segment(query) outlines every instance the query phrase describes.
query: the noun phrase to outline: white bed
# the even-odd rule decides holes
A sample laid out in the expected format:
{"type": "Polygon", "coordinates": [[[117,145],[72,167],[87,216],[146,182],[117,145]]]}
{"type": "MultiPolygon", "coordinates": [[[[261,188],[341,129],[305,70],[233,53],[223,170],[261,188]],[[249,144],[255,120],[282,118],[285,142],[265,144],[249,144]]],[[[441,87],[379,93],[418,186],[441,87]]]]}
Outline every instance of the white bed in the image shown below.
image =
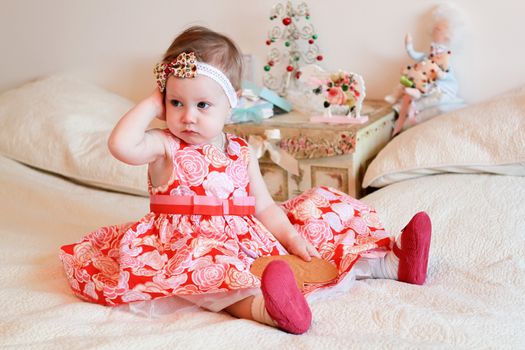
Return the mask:
{"type": "Polygon", "coordinates": [[[194,348],[199,349],[292,348],[309,349],[368,348],[523,348],[525,344],[525,102],[525,89],[520,89],[488,102],[433,119],[405,132],[392,141],[370,165],[364,183],[383,187],[362,199],[375,207],[387,228],[396,234],[417,210],[426,210],[432,218],[434,229],[427,282],[423,287],[387,280],[358,280],[349,293],[312,303],[313,325],[305,335],[295,336],[249,321],[235,319],[223,313],[211,313],[181,301],[167,300],[161,314],[148,315],[125,308],[110,308],[83,302],[71,294],[58,257],[59,246],[79,239],[86,233],[100,226],[129,221],[139,217],[148,209],[148,198],[139,195],[145,194],[144,169],[123,166],[112,160],[105,150],[105,137],[117,119],[132,103],[86,83],[55,76],[0,95],[0,182],[1,208],[0,237],[0,347],[43,349],[97,349],[194,348]],[[487,115],[497,115],[498,123],[491,123],[487,115]]]}

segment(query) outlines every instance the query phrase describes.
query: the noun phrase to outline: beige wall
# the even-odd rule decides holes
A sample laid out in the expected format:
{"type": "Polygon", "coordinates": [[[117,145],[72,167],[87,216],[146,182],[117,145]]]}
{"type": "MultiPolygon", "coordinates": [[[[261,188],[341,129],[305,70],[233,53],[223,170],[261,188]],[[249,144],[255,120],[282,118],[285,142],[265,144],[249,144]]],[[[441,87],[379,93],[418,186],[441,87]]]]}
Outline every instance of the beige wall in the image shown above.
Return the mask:
{"type": "MultiPolygon", "coordinates": [[[[267,48],[264,43],[267,31],[273,23],[268,20],[270,7],[278,0],[151,0],[0,0],[0,92],[33,79],[53,73],[64,72],[94,82],[135,101],[155,87],[151,69],[176,34],[189,24],[202,24],[229,35],[236,41],[244,52],[254,54],[260,65],[257,71],[259,76],[267,48]]],[[[404,32],[412,32],[416,48],[425,49],[429,42],[426,24],[429,9],[439,1],[415,0],[378,1],[336,0],[310,0],[311,16],[319,36],[319,44],[326,58],[324,62],[325,68],[336,69],[341,68],[364,75],[369,98],[382,98],[396,84],[401,66],[408,61],[403,49],[404,32]]],[[[467,13],[468,24],[461,50],[455,51],[455,65],[463,98],[472,103],[525,83],[525,70],[522,63],[525,56],[524,3],[519,0],[462,0],[457,2],[467,13]]]]}

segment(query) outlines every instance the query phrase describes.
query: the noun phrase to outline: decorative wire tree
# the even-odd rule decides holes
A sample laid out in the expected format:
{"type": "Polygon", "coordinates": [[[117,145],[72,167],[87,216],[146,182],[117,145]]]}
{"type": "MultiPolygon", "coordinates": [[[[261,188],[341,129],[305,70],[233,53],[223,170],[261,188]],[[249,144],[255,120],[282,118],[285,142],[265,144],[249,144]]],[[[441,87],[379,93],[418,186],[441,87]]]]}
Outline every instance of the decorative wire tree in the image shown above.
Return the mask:
{"type": "Polygon", "coordinates": [[[264,68],[265,73],[263,78],[263,82],[265,86],[273,90],[282,96],[286,95],[286,92],[292,80],[299,79],[301,74],[300,67],[323,59],[316,41],[318,37],[313,26],[310,22],[310,12],[306,3],[302,2],[294,8],[292,1],[287,1],[285,5],[278,3],[272,8],[270,16],[271,21],[278,20],[282,25],[277,24],[269,31],[266,43],[268,46],[272,46],[267,56],[267,62],[264,68]]]}

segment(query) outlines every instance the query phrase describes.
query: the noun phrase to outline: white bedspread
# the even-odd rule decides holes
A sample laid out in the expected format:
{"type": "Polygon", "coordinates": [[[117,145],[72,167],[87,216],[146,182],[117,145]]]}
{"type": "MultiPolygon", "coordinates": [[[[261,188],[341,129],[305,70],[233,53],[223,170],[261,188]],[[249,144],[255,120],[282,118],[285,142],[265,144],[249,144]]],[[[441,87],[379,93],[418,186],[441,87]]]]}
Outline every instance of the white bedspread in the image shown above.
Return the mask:
{"type": "Polygon", "coordinates": [[[434,229],[428,283],[421,287],[388,280],[358,280],[350,293],[313,303],[314,324],[305,335],[295,336],[249,321],[235,319],[223,313],[206,312],[188,304],[178,304],[174,311],[153,317],[83,302],[71,294],[58,259],[58,246],[80,239],[85,233],[102,225],[129,221],[140,217],[148,209],[148,199],[104,191],[75,184],[56,176],[40,172],[4,158],[0,158],[1,223],[0,230],[0,347],[43,349],[137,349],[158,348],[235,349],[260,348],[271,349],[413,348],[432,347],[461,348],[525,348],[525,177],[486,175],[444,175],[428,176],[391,185],[366,197],[365,201],[376,207],[387,228],[397,233],[416,211],[426,210],[433,220],[434,229]]]}

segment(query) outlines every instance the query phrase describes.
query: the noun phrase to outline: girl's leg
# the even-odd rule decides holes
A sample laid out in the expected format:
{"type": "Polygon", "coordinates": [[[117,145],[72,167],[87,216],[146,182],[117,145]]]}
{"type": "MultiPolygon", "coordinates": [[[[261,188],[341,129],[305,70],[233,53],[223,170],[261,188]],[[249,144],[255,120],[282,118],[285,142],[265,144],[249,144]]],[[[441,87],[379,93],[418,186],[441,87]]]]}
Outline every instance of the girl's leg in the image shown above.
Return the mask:
{"type": "Polygon", "coordinates": [[[276,327],[293,334],[301,334],[307,331],[310,326],[312,319],[311,311],[304,296],[298,288],[292,271],[288,264],[283,261],[277,260],[268,264],[262,275],[261,284],[262,296],[248,297],[224,309],[227,312],[236,317],[253,320],[276,327]]]}
{"type": "Polygon", "coordinates": [[[242,300],[223,309],[228,313],[233,316],[239,318],[251,320],[268,325],[274,327],[278,327],[277,323],[271,318],[266,309],[264,299],[262,295],[252,296],[242,300]]]}
{"type": "Polygon", "coordinates": [[[225,308],[224,311],[235,317],[245,319],[251,320],[255,320],[253,316],[251,310],[253,299],[254,301],[254,296],[250,296],[231,305],[225,308]]]}
{"type": "Polygon", "coordinates": [[[427,214],[423,212],[418,212],[405,227],[395,243],[393,250],[389,252],[382,258],[362,258],[355,264],[357,279],[370,278],[378,278],[393,279],[405,282],[419,285],[423,284],[426,278],[431,232],[431,224],[430,219],[427,214]]]}
{"type": "Polygon", "coordinates": [[[386,256],[374,258],[363,257],[358,260],[353,268],[356,269],[356,279],[378,278],[381,279],[389,279],[398,280],[398,273],[399,259],[396,255],[390,252],[385,255],[386,256]]]}

